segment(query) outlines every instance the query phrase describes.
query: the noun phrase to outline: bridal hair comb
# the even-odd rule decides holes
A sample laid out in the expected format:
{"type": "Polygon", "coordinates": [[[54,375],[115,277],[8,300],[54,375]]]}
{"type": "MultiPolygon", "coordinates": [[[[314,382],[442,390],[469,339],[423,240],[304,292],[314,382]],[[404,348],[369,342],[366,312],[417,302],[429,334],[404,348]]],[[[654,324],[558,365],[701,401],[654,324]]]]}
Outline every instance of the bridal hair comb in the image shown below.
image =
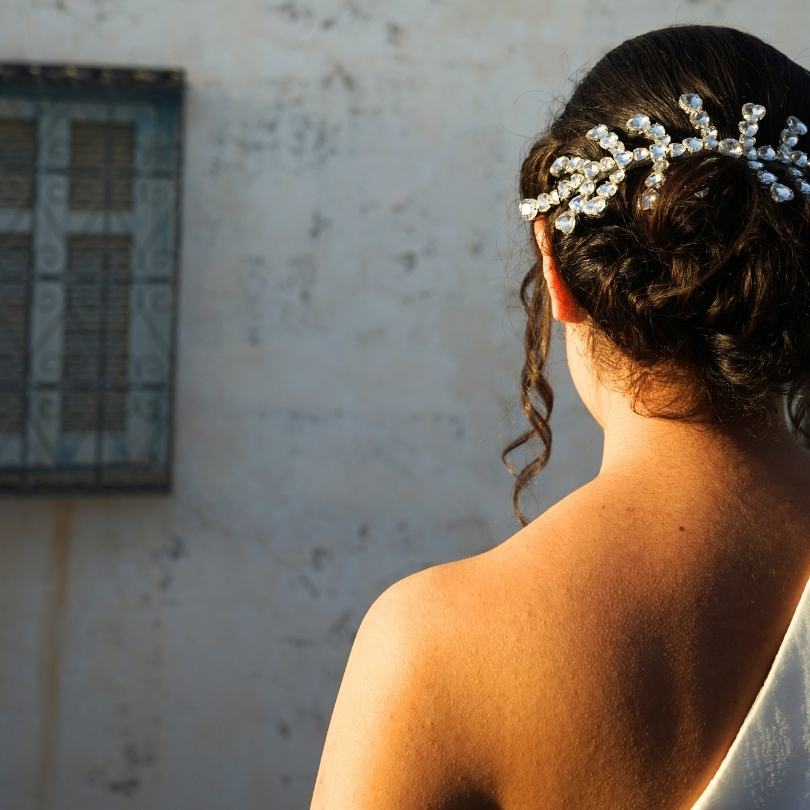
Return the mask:
{"type": "MultiPolygon", "coordinates": [[[[695,92],[680,95],[678,104],[689,116],[690,121],[699,135],[685,138],[682,142],[673,142],[660,123],[653,123],[646,114],[637,113],[626,122],[627,135],[649,139],[648,145],[628,150],[616,133],[603,124],[596,125],[586,133],[586,138],[595,141],[610,154],[599,160],[588,160],[578,156],[561,155],[554,160],[549,170],[553,178],[561,178],[550,192],[518,202],[519,213],[527,222],[567,200],[568,208],[555,218],[554,226],[565,234],[573,232],[578,216],[599,217],[604,210],[608,199],[615,195],[629,167],[651,165],[652,169],[644,181],[645,189],[638,204],[645,210],[653,208],[671,159],[696,153],[703,149],[738,158],[744,158],[777,203],[794,199],[794,192],[790,186],[780,182],[775,171],[783,163],[786,181],[805,197],[810,197],[810,186],[803,171],[808,164],[808,154],[795,149],[799,136],[807,133],[808,127],[794,116],[789,116],[781,133],[778,147],[755,145],[758,123],[767,112],[763,105],[749,102],[743,105],[738,137],[719,140],[717,131],[703,107],[701,98],[695,92]]],[[[694,194],[705,197],[708,189],[704,187],[694,194]]]]}

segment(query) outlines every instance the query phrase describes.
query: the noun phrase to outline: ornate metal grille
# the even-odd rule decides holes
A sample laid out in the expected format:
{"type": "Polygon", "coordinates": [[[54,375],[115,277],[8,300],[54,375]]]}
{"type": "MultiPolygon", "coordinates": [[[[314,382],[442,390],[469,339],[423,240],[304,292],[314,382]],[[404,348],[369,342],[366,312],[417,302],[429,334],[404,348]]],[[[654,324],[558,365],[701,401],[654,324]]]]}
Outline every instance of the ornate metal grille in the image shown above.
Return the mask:
{"type": "Polygon", "coordinates": [[[183,72],[20,64],[0,64],[0,491],[18,492],[140,490],[167,491],[171,484],[175,349],[183,116],[183,72]]]}

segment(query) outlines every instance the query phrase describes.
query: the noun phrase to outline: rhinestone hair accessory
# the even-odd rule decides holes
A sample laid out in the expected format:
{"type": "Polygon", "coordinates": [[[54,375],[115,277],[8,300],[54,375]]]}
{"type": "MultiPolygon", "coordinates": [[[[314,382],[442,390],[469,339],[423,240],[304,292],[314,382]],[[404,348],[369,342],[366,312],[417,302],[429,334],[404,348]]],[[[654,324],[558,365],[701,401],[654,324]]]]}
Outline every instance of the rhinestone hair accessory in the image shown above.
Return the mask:
{"type": "MultiPolygon", "coordinates": [[[[649,116],[638,112],[626,122],[626,135],[648,139],[648,145],[627,150],[617,134],[601,123],[586,132],[586,138],[596,141],[609,155],[599,160],[588,160],[577,156],[561,155],[554,160],[549,170],[553,178],[561,178],[550,192],[518,202],[518,211],[527,222],[567,201],[567,209],[556,217],[555,227],[567,235],[573,231],[579,215],[596,218],[602,214],[609,198],[615,195],[629,168],[641,165],[651,166],[639,204],[642,209],[649,210],[654,206],[670,160],[696,153],[703,149],[745,160],[776,202],[784,202],[795,198],[792,187],[779,181],[776,171],[783,167],[786,181],[805,197],[810,197],[810,188],[804,170],[808,163],[807,153],[795,149],[799,136],[807,134],[808,127],[794,116],[788,116],[777,147],[755,145],[759,122],[767,112],[764,105],[748,102],[743,105],[738,137],[718,139],[718,134],[697,93],[684,93],[678,100],[679,107],[687,113],[697,135],[674,143],[661,124],[652,122],[649,116]]],[[[702,187],[695,196],[705,196],[708,188],[702,187]]]]}

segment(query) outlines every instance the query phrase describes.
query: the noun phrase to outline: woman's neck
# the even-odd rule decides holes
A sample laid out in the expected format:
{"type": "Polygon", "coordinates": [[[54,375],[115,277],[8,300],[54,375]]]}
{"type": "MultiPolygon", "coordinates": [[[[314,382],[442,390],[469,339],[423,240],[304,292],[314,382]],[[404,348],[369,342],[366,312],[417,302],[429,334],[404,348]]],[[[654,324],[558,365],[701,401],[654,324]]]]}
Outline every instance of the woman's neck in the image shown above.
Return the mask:
{"type": "Polygon", "coordinates": [[[781,402],[770,423],[754,420],[717,424],[697,424],[658,417],[647,417],[633,412],[629,405],[622,403],[611,408],[604,418],[604,445],[602,462],[598,478],[629,473],[658,476],[674,483],[685,476],[698,480],[704,476],[730,475],[741,481],[795,461],[807,465],[810,461],[810,455],[798,443],[789,430],[783,416],[781,402]]]}

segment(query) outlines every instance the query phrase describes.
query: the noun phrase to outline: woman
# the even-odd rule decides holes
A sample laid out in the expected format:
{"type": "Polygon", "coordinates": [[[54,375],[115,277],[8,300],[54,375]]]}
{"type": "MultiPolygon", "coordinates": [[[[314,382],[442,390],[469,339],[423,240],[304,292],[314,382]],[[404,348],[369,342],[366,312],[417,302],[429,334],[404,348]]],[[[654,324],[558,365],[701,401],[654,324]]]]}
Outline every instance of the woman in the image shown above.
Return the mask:
{"type": "Polygon", "coordinates": [[[806,389],[810,382],[810,210],[798,135],[782,132],[788,114],[797,133],[810,118],[810,73],[759,39],[728,27],[674,26],[627,40],[598,61],[524,160],[519,184],[536,260],[520,288],[528,318],[522,403],[532,429],[507,447],[503,457],[535,436],[544,449],[517,477],[514,506],[524,529],[484,554],[422,570],[397,582],[378,597],[363,619],[347,664],[325,743],[312,803],[316,810],[491,808],[794,808],[810,806],[810,470],[806,453],[806,389]],[[552,394],[543,373],[553,318],[563,324],[570,374],[583,401],[604,432],[604,453],[599,475],[529,523],[517,496],[548,459],[552,394]],[[593,193],[590,214],[567,186],[563,156],[598,162],[613,153],[608,189],[593,193]],[[666,148],[654,166],[644,155],[622,168],[615,136],[626,150],[666,148]],[[772,143],[796,152],[785,161],[769,158],[772,143]],[[699,136],[702,148],[671,148],[699,136]]]}

